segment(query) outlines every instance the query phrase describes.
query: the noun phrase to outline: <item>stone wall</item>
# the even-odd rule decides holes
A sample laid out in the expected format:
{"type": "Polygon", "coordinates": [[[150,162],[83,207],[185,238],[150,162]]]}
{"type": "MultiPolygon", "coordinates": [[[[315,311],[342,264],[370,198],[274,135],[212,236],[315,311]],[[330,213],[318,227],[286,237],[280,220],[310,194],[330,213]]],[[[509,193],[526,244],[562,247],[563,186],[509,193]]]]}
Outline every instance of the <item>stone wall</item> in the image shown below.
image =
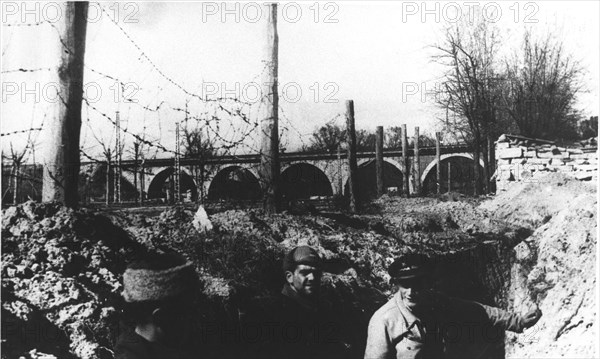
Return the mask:
{"type": "Polygon", "coordinates": [[[492,179],[496,179],[498,191],[505,189],[513,183],[522,182],[535,182],[544,172],[562,172],[583,181],[594,181],[598,179],[598,155],[597,138],[592,138],[588,140],[577,142],[567,147],[561,147],[550,141],[535,139],[512,135],[501,135],[496,143],[496,158],[497,164],[496,171],[492,179]]]}

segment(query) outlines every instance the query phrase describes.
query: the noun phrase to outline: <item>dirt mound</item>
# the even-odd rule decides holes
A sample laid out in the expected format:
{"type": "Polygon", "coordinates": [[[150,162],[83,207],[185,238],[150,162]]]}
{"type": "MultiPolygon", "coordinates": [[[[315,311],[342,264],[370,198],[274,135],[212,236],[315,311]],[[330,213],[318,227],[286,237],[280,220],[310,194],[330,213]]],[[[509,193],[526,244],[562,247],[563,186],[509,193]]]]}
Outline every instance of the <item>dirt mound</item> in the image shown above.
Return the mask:
{"type": "MultiPolygon", "coordinates": [[[[2,351],[9,357],[25,354],[22,350],[38,349],[30,357],[45,351],[63,358],[112,358],[111,348],[119,331],[117,326],[122,274],[126,262],[136,253],[147,250],[177,250],[194,262],[203,282],[204,299],[202,321],[233,328],[249,316],[268,310],[269,300],[279,292],[283,283],[281,260],[285,252],[297,245],[307,244],[317,248],[325,261],[323,295],[356,322],[356,356],[360,357],[369,316],[392,294],[387,268],[398,254],[419,252],[438,259],[437,290],[499,306],[514,305],[519,311],[533,301],[540,304],[546,318],[562,318],[566,325],[541,321],[540,328],[558,339],[548,344],[565,343],[597,327],[586,328],[591,317],[588,290],[595,286],[595,277],[586,276],[595,248],[595,236],[588,222],[595,221],[596,209],[585,212],[582,208],[596,206],[580,183],[555,177],[549,185],[518,186],[489,201],[442,198],[418,198],[404,199],[386,196],[374,203],[366,215],[310,212],[297,215],[290,213],[267,215],[261,210],[231,210],[210,215],[213,231],[199,233],[193,226],[194,213],[181,207],[169,208],[156,216],[128,211],[116,211],[107,216],[85,210],[73,211],[51,204],[41,205],[29,202],[2,212],[2,290],[3,326],[7,317],[19,325],[36,320],[58,333],[67,332],[67,337],[54,336],[53,344],[34,339],[35,346],[16,335],[6,340],[2,351]],[[567,231],[566,223],[575,223],[577,236],[567,231]],[[563,276],[578,286],[567,286],[563,276]],[[582,193],[581,198],[573,198],[573,193],[582,193]],[[520,293],[517,299],[511,293],[520,293]]],[[[542,355],[542,346],[524,346],[527,335],[511,339],[508,349],[520,356],[533,352],[542,355]]],[[[589,353],[583,346],[580,351],[565,349],[564,353],[589,353]]]]}
{"type": "MultiPolygon", "coordinates": [[[[26,322],[38,323],[47,319],[52,325],[52,334],[63,332],[68,333],[68,340],[58,352],[63,357],[68,357],[67,349],[80,358],[111,357],[110,349],[113,345],[111,331],[117,324],[114,305],[120,300],[120,278],[126,259],[140,249],[140,245],[130,240],[124,231],[113,225],[108,218],[86,211],[75,211],[53,204],[39,204],[28,202],[2,211],[2,312],[26,322]]],[[[18,355],[23,353],[11,352],[10,343],[23,336],[19,322],[14,321],[15,331],[3,332],[3,337],[9,345],[3,347],[3,356],[18,355]]],[[[31,339],[23,345],[35,345],[34,349],[46,346],[57,337],[42,335],[31,339]]],[[[22,347],[13,349],[19,351],[22,347]]]]}
{"type": "Polygon", "coordinates": [[[598,356],[595,347],[598,335],[598,328],[595,295],[597,279],[596,258],[597,234],[597,205],[595,185],[578,181],[558,174],[550,174],[544,181],[517,186],[481,206],[492,211],[504,220],[529,226],[535,230],[532,236],[515,248],[517,262],[514,267],[509,292],[514,309],[521,313],[536,304],[542,309],[543,316],[539,323],[523,335],[509,336],[507,343],[507,357],[552,357],[589,358],[598,356]]]}

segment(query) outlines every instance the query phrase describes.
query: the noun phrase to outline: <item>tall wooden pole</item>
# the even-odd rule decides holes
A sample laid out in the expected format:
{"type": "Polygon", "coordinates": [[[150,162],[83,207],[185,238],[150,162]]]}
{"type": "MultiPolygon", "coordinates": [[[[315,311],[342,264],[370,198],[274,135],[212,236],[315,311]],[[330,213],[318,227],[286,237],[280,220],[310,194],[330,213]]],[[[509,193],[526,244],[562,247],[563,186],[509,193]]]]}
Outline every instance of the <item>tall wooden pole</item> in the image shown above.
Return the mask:
{"type": "Polygon", "coordinates": [[[436,132],[436,164],[437,162],[436,169],[436,192],[438,195],[441,194],[441,150],[440,146],[441,138],[441,134],[440,132],[436,132]]]}
{"type": "Polygon", "coordinates": [[[19,179],[20,165],[14,161],[14,158],[13,161],[13,205],[17,205],[18,203],[19,183],[19,179]]]}
{"type": "Polygon", "coordinates": [[[452,187],[451,176],[451,163],[449,160],[447,165],[448,179],[447,178],[448,185],[448,193],[451,192],[452,187]]]}
{"type": "Polygon", "coordinates": [[[360,205],[358,198],[358,180],[357,176],[358,172],[357,166],[356,147],[355,119],[354,116],[354,105],[353,100],[347,100],[346,103],[347,136],[348,152],[347,159],[348,157],[349,173],[349,208],[350,212],[355,213],[359,211],[360,205]]]}
{"type": "Polygon", "coordinates": [[[121,152],[120,133],[120,116],[119,111],[116,111],[115,122],[115,161],[116,163],[114,169],[114,192],[113,194],[114,198],[113,203],[121,203],[120,196],[121,163],[120,156],[121,152]]]}
{"type": "Polygon", "coordinates": [[[144,202],[145,196],[144,198],[145,184],[145,174],[144,165],[145,159],[142,159],[140,167],[140,191],[139,196],[140,200],[140,204],[143,204],[144,202]]]}
{"type": "MultiPolygon", "coordinates": [[[[134,176],[134,187],[136,193],[138,190],[138,167],[139,151],[139,147],[140,143],[138,142],[134,142],[134,164],[133,168],[134,176]]],[[[139,200],[139,198],[137,194],[134,197],[135,204],[138,204],[139,200]]]]}
{"type": "Polygon", "coordinates": [[[408,150],[407,128],[406,124],[402,124],[402,158],[403,164],[402,162],[404,172],[403,185],[403,192],[404,196],[409,197],[409,175],[408,150]]]}
{"type": "Polygon", "coordinates": [[[384,176],[383,145],[383,126],[377,126],[376,133],[376,143],[375,147],[376,157],[376,176],[377,196],[379,197],[384,194],[384,176]]]}
{"type": "Polygon", "coordinates": [[[341,148],[341,144],[338,144],[337,151],[338,172],[338,195],[341,196],[343,195],[343,166],[341,157],[341,153],[342,149],[341,148]]]}
{"type": "Polygon", "coordinates": [[[264,72],[262,83],[265,89],[263,93],[263,111],[261,122],[261,180],[263,184],[264,197],[263,198],[263,207],[267,213],[274,213],[279,211],[280,207],[279,178],[279,152],[278,113],[278,45],[277,22],[277,4],[267,4],[268,9],[267,14],[266,42],[264,55],[269,69],[264,72]]]}
{"type": "Polygon", "coordinates": [[[107,149],[106,152],[106,198],[105,202],[107,206],[109,205],[110,201],[110,192],[111,184],[110,180],[111,160],[111,153],[110,149],[107,149]]]}
{"type": "Polygon", "coordinates": [[[419,143],[419,127],[415,127],[414,142],[414,168],[413,172],[414,178],[414,186],[415,194],[420,196],[421,192],[420,167],[419,143]]]}
{"type": "MultiPolygon", "coordinates": [[[[175,156],[174,163],[174,173],[173,177],[174,183],[174,202],[179,203],[181,198],[180,194],[181,190],[180,181],[180,173],[181,169],[180,162],[180,129],[179,122],[176,122],[176,132],[175,156]]],[[[186,112],[186,120],[187,118],[187,110],[186,112]]]]}
{"type": "MultiPolygon", "coordinates": [[[[496,172],[495,146],[494,141],[493,141],[491,136],[488,135],[487,139],[488,151],[487,150],[488,157],[489,171],[488,173],[490,176],[496,172]]],[[[496,190],[496,181],[490,181],[490,192],[495,192],[496,190]]]]}
{"type": "Polygon", "coordinates": [[[44,166],[42,201],[47,202],[58,201],[69,207],[78,207],[78,179],[80,167],[80,155],[79,150],[83,85],[83,72],[87,24],[88,2],[65,2],[65,9],[59,21],[55,24],[60,40],[60,64],[58,70],[58,94],[61,100],[56,102],[55,120],[49,121],[47,148],[44,166]]]}

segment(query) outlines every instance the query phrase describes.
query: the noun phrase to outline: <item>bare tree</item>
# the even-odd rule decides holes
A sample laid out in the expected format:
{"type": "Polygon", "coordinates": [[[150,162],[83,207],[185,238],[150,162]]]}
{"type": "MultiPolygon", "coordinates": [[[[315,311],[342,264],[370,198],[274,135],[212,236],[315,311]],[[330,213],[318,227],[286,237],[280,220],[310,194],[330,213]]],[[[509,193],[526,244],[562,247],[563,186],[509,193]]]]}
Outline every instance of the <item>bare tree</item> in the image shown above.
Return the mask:
{"type": "Polygon", "coordinates": [[[131,148],[130,153],[134,160],[135,164],[133,168],[134,178],[134,188],[138,192],[135,199],[135,203],[143,202],[144,198],[144,188],[145,184],[144,175],[144,167],[147,157],[147,153],[146,143],[144,142],[145,136],[140,139],[136,139],[133,143],[131,148]],[[140,178],[138,183],[138,177],[140,178]]]}
{"type": "Polygon", "coordinates": [[[537,137],[549,139],[571,139],[577,136],[576,128],[578,120],[581,116],[573,107],[576,100],[576,96],[582,89],[581,76],[583,71],[579,62],[574,59],[573,55],[567,53],[561,40],[554,34],[548,34],[545,38],[535,39],[531,31],[527,30],[524,36],[520,52],[506,60],[506,73],[507,77],[505,93],[503,97],[504,105],[509,116],[516,124],[523,135],[531,137],[537,137]]]}
{"type": "Polygon", "coordinates": [[[10,174],[12,181],[11,180],[12,188],[12,202],[15,206],[19,201],[20,182],[21,176],[21,167],[23,163],[23,160],[28,150],[28,146],[23,150],[19,151],[14,149],[12,142],[10,144],[10,154],[9,158],[11,162],[11,174],[10,174]]]}
{"type": "Polygon", "coordinates": [[[375,133],[364,129],[356,131],[356,143],[357,151],[375,151],[376,135],[375,133]]]}
{"type": "Polygon", "coordinates": [[[335,124],[328,123],[323,126],[317,129],[313,132],[310,145],[308,150],[317,151],[325,151],[331,153],[333,153],[337,151],[339,145],[345,141],[346,135],[346,130],[335,124]]]}
{"type": "Polygon", "coordinates": [[[499,83],[499,73],[497,69],[497,51],[499,43],[498,30],[490,24],[482,20],[478,23],[471,23],[465,22],[456,24],[446,30],[443,43],[436,46],[437,52],[435,59],[446,67],[444,86],[439,89],[436,98],[438,105],[453,115],[453,123],[447,122],[463,139],[473,147],[475,194],[482,194],[482,183],[479,172],[480,152],[484,153],[484,169],[483,174],[487,191],[488,187],[488,172],[487,139],[498,123],[499,83]]]}
{"type": "Polygon", "coordinates": [[[184,157],[189,158],[196,158],[200,160],[200,165],[192,167],[192,173],[195,181],[200,190],[199,197],[201,203],[205,197],[204,188],[204,183],[207,175],[208,175],[206,167],[204,164],[205,160],[216,155],[217,150],[214,142],[205,130],[199,125],[193,128],[189,128],[187,121],[185,127],[183,128],[184,146],[184,157]]]}
{"type": "Polygon", "coordinates": [[[394,126],[386,128],[384,143],[384,147],[388,149],[400,149],[402,145],[402,130],[401,126],[394,126]]]}

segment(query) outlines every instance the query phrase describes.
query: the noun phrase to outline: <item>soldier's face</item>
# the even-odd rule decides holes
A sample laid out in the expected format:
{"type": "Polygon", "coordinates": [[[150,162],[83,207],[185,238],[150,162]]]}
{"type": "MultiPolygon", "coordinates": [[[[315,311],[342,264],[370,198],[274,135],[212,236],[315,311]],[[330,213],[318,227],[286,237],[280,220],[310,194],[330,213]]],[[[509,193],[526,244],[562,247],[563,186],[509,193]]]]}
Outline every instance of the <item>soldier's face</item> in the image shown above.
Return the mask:
{"type": "Polygon", "coordinates": [[[322,272],[317,267],[301,264],[296,267],[295,272],[286,271],[286,278],[289,284],[302,296],[310,297],[314,296],[318,293],[320,286],[322,272]]]}
{"type": "Polygon", "coordinates": [[[430,289],[430,284],[428,278],[425,276],[423,276],[408,280],[402,280],[398,282],[399,286],[399,291],[402,297],[404,304],[410,309],[415,309],[420,305],[427,304],[428,295],[427,295],[430,289]]]}

